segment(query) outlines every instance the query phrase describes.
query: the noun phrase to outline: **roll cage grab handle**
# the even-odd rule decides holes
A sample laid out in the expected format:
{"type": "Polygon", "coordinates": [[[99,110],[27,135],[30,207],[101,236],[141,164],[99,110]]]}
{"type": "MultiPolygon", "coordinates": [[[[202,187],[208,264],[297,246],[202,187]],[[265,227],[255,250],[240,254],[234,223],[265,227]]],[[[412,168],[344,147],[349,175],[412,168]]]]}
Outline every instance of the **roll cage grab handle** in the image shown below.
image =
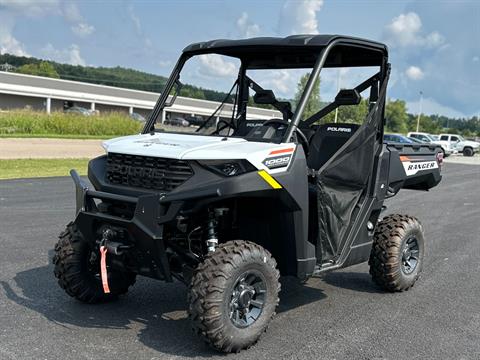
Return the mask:
{"type": "MultiPolygon", "coordinates": [[[[339,38],[329,43],[326,47],[322,49],[315,63],[292,119],[291,123],[282,139],[282,143],[289,142],[300,123],[302,114],[313,89],[315,82],[324,66],[329,54],[334,47],[340,45],[349,45],[359,47],[369,47],[361,41],[343,39],[339,38]]],[[[185,63],[191,56],[183,54],[177,62],[172,73],[167,82],[164,89],[159,98],[143,129],[142,134],[145,134],[154,131],[154,125],[168,98],[170,92],[174,84],[178,81],[181,69],[185,63]]],[[[384,60],[381,65],[381,71],[354,88],[360,92],[366,89],[370,86],[388,71],[388,65],[384,60]]],[[[333,102],[305,121],[303,122],[309,125],[339,106],[333,102]],[[314,116],[315,120],[311,121],[314,116]]]]}
{"type": "MultiPolygon", "coordinates": [[[[281,142],[290,142],[294,133],[300,124],[302,114],[313,89],[316,80],[319,76],[331,51],[335,46],[342,45],[349,45],[359,47],[369,47],[365,44],[363,42],[354,40],[336,39],[329,43],[326,47],[322,49],[318,58],[314,66],[301,97],[298,105],[296,109],[290,125],[285,134],[281,142]]],[[[385,74],[387,65],[384,60],[381,65],[381,71],[354,88],[357,90],[363,89],[360,92],[366,89],[374,83],[380,76],[385,74]]],[[[333,110],[339,105],[333,102],[312,116],[303,123],[309,125],[333,110]],[[311,119],[315,117],[313,121],[311,119]]]]}

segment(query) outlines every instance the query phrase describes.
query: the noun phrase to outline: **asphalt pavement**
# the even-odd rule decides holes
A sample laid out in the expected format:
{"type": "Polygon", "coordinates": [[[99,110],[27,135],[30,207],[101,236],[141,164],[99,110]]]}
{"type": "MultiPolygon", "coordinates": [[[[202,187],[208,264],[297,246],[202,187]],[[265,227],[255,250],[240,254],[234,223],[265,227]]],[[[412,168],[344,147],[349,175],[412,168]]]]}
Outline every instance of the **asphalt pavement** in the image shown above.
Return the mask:
{"type": "MultiPolygon", "coordinates": [[[[288,278],[282,280],[281,302],[278,314],[258,344],[249,350],[226,357],[235,359],[480,359],[480,165],[446,164],[442,183],[430,192],[403,191],[386,203],[389,213],[406,213],[418,217],[424,225],[427,242],[424,272],[417,284],[408,292],[397,294],[382,293],[370,280],[366,263],[310,280],[304,284],[288,278]]],[[[181,283],[168,284],[140,277],[128,295],[114,303],[99,305],[84,305],[67,296],[56,283],[51,263],[52,251],[57,235],[72,217],[74,210],[73,186],[69,178],[51,178],[47,179],[0,181],[0,359],[184,359],[225,358],[206,347],[191,331],[186,314],[186,291],[181,283]]]]}

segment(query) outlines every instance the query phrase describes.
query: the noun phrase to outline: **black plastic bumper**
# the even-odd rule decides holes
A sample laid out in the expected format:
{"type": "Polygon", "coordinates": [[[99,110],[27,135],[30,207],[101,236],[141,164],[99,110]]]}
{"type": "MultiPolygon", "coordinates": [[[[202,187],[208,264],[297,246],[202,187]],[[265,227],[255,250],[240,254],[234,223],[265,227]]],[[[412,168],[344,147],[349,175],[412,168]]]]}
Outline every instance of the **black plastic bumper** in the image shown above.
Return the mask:
{"type": "Polygon", "coordinates": [[[182,202],[174,201],[165,204],[161,204],[161,196],[156,194],[133,197],[97,191],[89,189],[87,184],[82,180],[76,171],[72,169],[71,173],[76,189],[76,217],[75,222],[84,238],[93,242],[98,241],[98,229],[102,226],[109,226],[126,231],[130,240],[133,244],[134,253],[143,254],[136,261],[142,275],[171,281],[172,278],[166,254],[163,236],[163,224],[172,221],[179,212],[182,202]],[[135,209],[132,218],[124,218],[99,211],[94,199],[110,202],[116,201],[133,205],[135,209]]]}

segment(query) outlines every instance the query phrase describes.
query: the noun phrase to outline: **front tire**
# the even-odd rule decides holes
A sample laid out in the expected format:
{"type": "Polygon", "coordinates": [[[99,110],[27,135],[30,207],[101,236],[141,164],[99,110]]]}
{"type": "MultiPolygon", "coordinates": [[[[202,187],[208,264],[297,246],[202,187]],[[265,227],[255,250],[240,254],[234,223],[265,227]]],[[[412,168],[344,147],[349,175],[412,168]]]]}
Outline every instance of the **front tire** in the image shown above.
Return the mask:
{"type": "Polygon", "coordinates": [[[423,266],[424,248],[424,238],[422,225],[416,218],[405,215],[388,215],[377,226],[375,231],[373,244],[369,261],[370,269],[370,273],[374,282],[385,290],[392,292],[399,292],[408,290],[414,285],[418,278],[423,266]]]}
{"type": "Polygon", "coordinates": [[[118,296],[127,292],[129,287],[135,283],[136,273],[116,271],[108,269],[108,277],[110,293],[106,294],[104,293],[99,273],[100,269],[98,252],[91,248],[89,243],[83,239],[82,235],[74,224],[70,223],[66,228],[66,230],[60,234],[59,239],[55,247],[55,254],[53,258],[54,270],[54,274],[57,279],[60,286],[69,295],[82,302],[91,304],[96,303],[108,302],[116,299],[118,296]]]}
{"type": "Polygon", "coordinates": [[[463,155],[467,157],[470,157],[474,155],[474,153],[473,149],[469,147],[465,147],[463,150],[463,155]]]}
{"type": "Polygon", "coordinates": [[[239,240],[228,242],[217,247],[216,251],[208,254],[205,259],[196,269],[191,282],[189,292],[189,315],[194,331],[198,334],[212,347],[223,352],[238,352],[255,344],[265,331],[274,315],[279,301],[278,294],[280,290],[279,275],[275,261],[268,251],[254,243],[239,240]]]}

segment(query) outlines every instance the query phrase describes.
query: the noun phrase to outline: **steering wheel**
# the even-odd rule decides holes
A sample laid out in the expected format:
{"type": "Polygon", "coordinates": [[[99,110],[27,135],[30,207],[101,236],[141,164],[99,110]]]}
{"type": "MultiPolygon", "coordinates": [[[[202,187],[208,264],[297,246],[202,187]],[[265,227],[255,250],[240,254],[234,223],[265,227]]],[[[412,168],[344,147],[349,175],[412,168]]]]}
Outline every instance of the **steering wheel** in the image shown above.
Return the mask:
{"type": "MultiPolygon", "coordinates": [[[[295,131],[304,149],[306,154],[308,154],[309,150],[309,143],[307,138],[303,132],[298,128],[296,128],[295,131]]],[[[282,119],[279,119],[275,118],[265,122],[262,126],[267,126],[275,124],[289,126],[290,124],[289,122],[282,119]]]]}

